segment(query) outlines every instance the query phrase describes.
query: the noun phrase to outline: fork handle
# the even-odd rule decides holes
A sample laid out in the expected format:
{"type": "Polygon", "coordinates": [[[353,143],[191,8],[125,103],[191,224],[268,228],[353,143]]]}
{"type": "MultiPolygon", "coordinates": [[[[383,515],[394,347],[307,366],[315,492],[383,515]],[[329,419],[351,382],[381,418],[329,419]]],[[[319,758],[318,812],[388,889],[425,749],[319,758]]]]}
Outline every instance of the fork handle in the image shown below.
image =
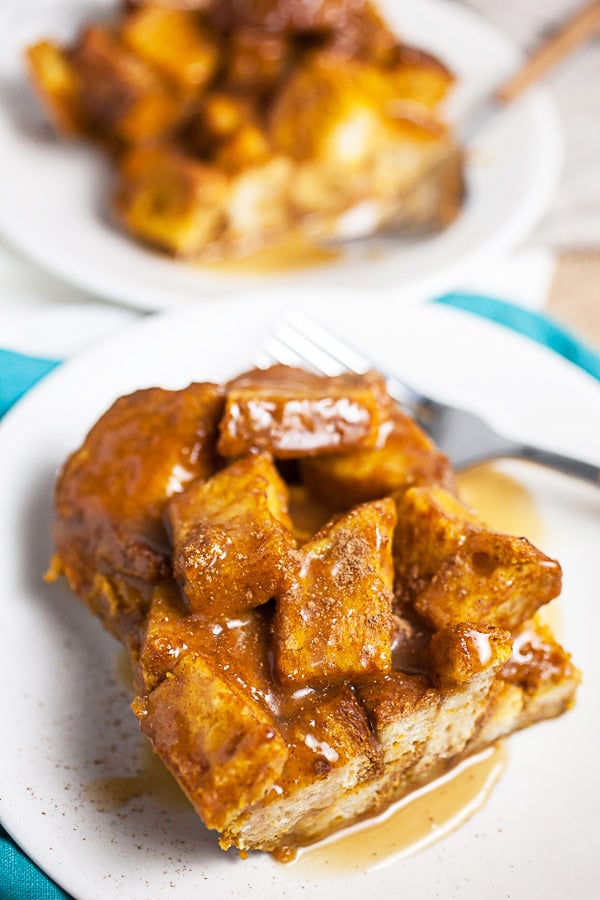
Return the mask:
{"type": "Polygon", "coordinates": [[[507,104],[522,94],[530,85],[539,80],[553,67],[572,51],[591,38],[600,27],[600,0],[593,0],[578,10],[531,54],[522,65],[495,93],[496,100],[502,104],[507,104]]]}
{"type": "Polygon", "coordinates": [[[600,467],[596,465],[558,453],[527,444],[519,444],[514,447],[514,452],[507,452],[507,456],[524,459],[534,462],[559,471],[563,473],[594,484],[600,488],[600,467]]]}

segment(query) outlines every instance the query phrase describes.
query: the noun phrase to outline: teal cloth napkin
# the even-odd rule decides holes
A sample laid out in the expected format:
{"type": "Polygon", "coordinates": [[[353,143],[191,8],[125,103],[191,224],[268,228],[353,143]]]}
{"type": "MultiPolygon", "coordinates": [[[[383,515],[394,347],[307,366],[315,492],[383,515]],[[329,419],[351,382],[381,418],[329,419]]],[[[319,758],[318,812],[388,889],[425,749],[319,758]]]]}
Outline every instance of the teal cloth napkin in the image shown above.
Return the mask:
{"type": "MultiPolygon", "coordinates": [[[[600,381],[600,355],[584,344],[546,315],[530,311],[498,299],[485,296],[452,293],[437,298],[431,302],[457,308],[488,319],[524,335],[558,353],[600,381]]],[[[0,900],[69,900],[68,896],[48,879],[20,850],[0,827],[0,900]]],[[[34,358],[0,349],[0,417],[31,387],[59,364],[56,360],[34,358]]]]}
{"type": "Polygon", "coordinates": [[[69,896],[57,886],[39,869],[27,858],[4,830],[0,826],[0,900],[70,900],[69,896]]]}
{"type": "MultiPolygon", "coordinates": [[[[31,357],[8,350],[0,349],[0,417],[28,390],[45,375],[59,364],[59,361],[31,357]]],[[[0,900],[4,899],[0,893],[0,900]]]]}

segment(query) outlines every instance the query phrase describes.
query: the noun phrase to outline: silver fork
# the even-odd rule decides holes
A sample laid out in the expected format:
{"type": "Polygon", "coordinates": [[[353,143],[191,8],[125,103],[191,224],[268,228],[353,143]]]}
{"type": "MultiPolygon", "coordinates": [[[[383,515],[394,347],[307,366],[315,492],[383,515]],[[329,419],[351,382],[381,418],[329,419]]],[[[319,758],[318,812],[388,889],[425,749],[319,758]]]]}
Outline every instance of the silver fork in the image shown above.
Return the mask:
{"type": "Polygon", "coordinates": [[[508,439],[498,434],[479,416],[464,409],[453,407],[420,393],[396,375],[382,370],[361,353],[303,313],[293,309],[275,327],[263,343],[258,365],[264,367],[276,362],[291,365],[308,367],[321,374],[334,375],[344,371],[363,373],[375,367],[385,378],[390,395],[410,414],[449,458],[457,471],[465,470],[486,460],[504,458],[517,458],[531,461],[594,484],[600,488],[600,467],[596,465],[526,443],[508,439]]]}

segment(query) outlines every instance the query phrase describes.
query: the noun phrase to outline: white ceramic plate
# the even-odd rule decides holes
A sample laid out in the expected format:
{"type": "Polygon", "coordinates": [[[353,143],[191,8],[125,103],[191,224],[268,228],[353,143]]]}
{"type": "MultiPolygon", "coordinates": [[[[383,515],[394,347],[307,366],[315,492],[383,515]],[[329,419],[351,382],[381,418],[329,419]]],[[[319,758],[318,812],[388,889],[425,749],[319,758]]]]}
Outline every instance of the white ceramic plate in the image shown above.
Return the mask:
{"type": "MultiPolygon", "coordinates": [[[[327,284],[365,290],[393,289],[397,295],[413,297],[446,288],[462,274],[467,264],[515,246],[528,234],[547,206],[557,185],[562,145],[555,109],[546,92],[535,90],[476,140],[468,164],[468,197],[460,218],[446,233],[416,241],[392,241],[377,251],[351,248],[338,260],[327,265],[270,275],[233,274],[175,262],[143,248],[113,226],[107,216],[105,200],[110,176],[99,156],[89,148],[56,140],[42,121],[40,110],[27,85],[21,55],[24,45],[46,35],[63,40],[74,33],[77,23],[114,4],[112,0],[8,0],[3,17],[0,9],[0,149],[3,188],[0,209],[0,231],[17,247],[44,267],[92,293],[144,309],[163,309],[218,293],[235,291],[248,282],[293,285],[327,284]]],[[[499,33],[467,9],[441,0],[381,0],[380,6],[405,39],[437,54],[455,70],[461,82],[451,100],[450,117],[457,121],[511,69],[518,58],[517,50],[499,33]]]]}
{"type": "MultiPolygon", "coordinates": [[[[599,770],[595,752],[600,705],[600,657],[597,651],[597,599],[600,593],[600,490],[524,464],[504,465],[528,490],[544,523],[543,549],[561,560],[566,576],[560,614],[562,638],[585,673],[576,709],[557,721],[542,724],[509,739],[509,766],[485,807],[446,840],[377,872],[352,871],[334,880],[304,876],[257,853],[245,862],[221,851],[189,807],[173,801],[159,775],[139,775],[142,742],[119,668],[120,649],[63,585],[45,585],[40,578],[50,554],[51,487],[57,467],[116,395],[144,385],[182,386],[194,379],[222,379],[253,363],[262,338],[280,311],[279,298],[272,295],[206,304],[146,320],[116,340],[62,366],[21,401],[0,425],[0,468],[3,484],[0,511],[0,576],[3,739],[0,745],[1,809],[5,826],[38,864],[78,900],[155,900],[159,897],[222,900],[239,896],[330,898],[333,892],[350,900],[408,892],[414,900],[457,896],[469,900],[529,897],[563,900],[577,883],[578,897],[592,897],[597,886],[597,857],[590,849],[600,803],[599,770]],[[126,802],[120,807],[98,788],[105,778],[122,785],[126,802]]],[[[360,345],[382,365],[394,366],[420,386],[480,410],[506,432],[600,462],[600,385],[558,356],[502,328],[451,309],[425,305],[398,308],[383,298],[381,320],[364,320],[364,297],[320,293],[305,301],[298,295],[289,300],[360,345]]]]}

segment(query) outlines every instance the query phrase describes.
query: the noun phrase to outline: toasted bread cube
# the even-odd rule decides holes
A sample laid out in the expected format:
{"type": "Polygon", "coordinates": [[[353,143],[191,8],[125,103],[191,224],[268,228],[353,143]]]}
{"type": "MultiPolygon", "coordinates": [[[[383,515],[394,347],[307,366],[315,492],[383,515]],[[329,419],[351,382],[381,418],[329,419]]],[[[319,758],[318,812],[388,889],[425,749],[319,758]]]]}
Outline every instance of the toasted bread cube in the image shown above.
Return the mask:
{"type": "Polygon", "coordinates": [[[174,669],[178,662],[189,650],[200,649],[194,646],[193,629],[189,623],[186,609],[176,584],[170,580],[157,585],[153,591],[151,604],[146,617],[137,660],[134,665],[134,682],[137,693],[141,695],[149,693],[174,669]]]}
{"type": "MultiPolygon", "coordinates": [[[[352,13],[362,8],[365,0],[319,0],[315,2],[291,0],[220,0],[211,6],[209,13],[221,27],[236,29],[240,27],[256,27],[267,32],[309,32],[314,31],[327,33],[343,26],[352,13]]],[[[205,5],[202,0],[191,0],[194,4],[205,5]]]]}
{"type": "Polygon", "coordinates": [[[194,12],[183,9],[164,8],[158,5],[144,5],[135,10],[123,19],[120,35],[123,42],[137,55],[153,66],[182,89],[193,89],[197,94],[212,79],[219,61],[219,51],[215,36],[194,12]]]}
{"type": "Polygon", "coordinates": [[[314,213],[338,215],[364,201],[370,201],[377,224],[396,228],[438,230],[451,222],[458,213],[463,195],[462,158],[444,125],[422,104],[399,97],[385,70],[364,61],[322,51],[297,67],[275,97],[269,121],[269,135],[274,149],[287,154],[299,164],[298,177],[292,185],[292,201],[299,216],[314,213]]]}
{"type": "Polygon", "coordinates": [[[238,614],[235,618],[224,616],[210,618],[190,611],[175,581],[167,580],[154,587],[151,605],[142,630],[139,651],[134,661],[134,674],[137,693],[141,695],[150,693],[174,670],[180,660],[189,653],[199,652],[238,683],[250,686],[253,698],[261,697],[267,706],[271,703],[273,695],[272,665],[270,660],[272,613],[268,606],[238,614]]]}
{"type": "Polygon", "coordinates": [[[183,257],[195,257],[223,230],[228,188],[225,176],[215,167],[205,165],[166,147],[153,149],[133,148],[120,159],[120,183],[114,202],[115,212],[131,232],[145,242],[183,257]]]}
{"type": "Polygon", "coordinates": [[[67,53],[47,39],[26,48],[26,59],[33,84],[53,126],[59,134],[71,136],[84,134],[88,129],[88,122],[82,106],[82,87],[80,78],[67,53]]]}
{"type": "Polygon", "coordinates": [[[524,538],[491,532],[454,497],[442,489],[434,488],[412,488],[398,499],[398,522],[394,542],[397,595],[413,604],[417,612],[436,628],[464,622],[513,630],[533,615],[538,608],[560,594],[561,570],[559,563],[545,555],[524,538]]]}
{"type": "Polygon", "coordinates": [[[269,132],[274,147],[298,161],[317,159],[324,165],[343,169],[345,178],[349,173],[371,163],[373,156],[373,145],[384,133],[385,105],[391,98],[390,86],[381,71],[361,61],[343,58],[336,54],[324,52],[311,57],[296,68],[277,94],[271,111],[269,132]]]}
{"type": "Polygon", "coordinates": [[[391,669],[391,650],[393,571],[391,550],[395,517],[394,502],[389,498],[360,506],[326,526],[299,551],[299,567],[287,590],[278,598],[274,626],[275,666],[279,679],[286,685],[300,685],[358,679],[387,672],[391,669]]]}
{"type": "Polygon", "coordinates": [[[180,660],[176,667],[149,696],[134,700],[133,708],[140,721],[142,731],[149,738],[155,751],[176,778],[208,827],[221,830],[249,805],[261,799],[280,775],[288,755],[287,747],[270,714],[234,681],[227,681],[217,665],[198,653],[190,653],[180,660]]]}
{"type": "Polygon", "coordinates": [[[267,153],[259,133],[249,126],[239,131],[239,144],[237,134],[224,148],[216,156],[232,171],[227,209],[228,225],[228,237],[247,253],[260,248],[283,236],[292,223],[288,199],[289,184],[292,173],[290,161],[281,155],[274,156],[267,153]],[[245,153],[250,157],[256,152],[256,161],[245,169],[242,163],[245,153]],[[245,146],[246,136],[249,136],[249,146],[245,146]]]}
{"type": "Polygon", "coordinates": [[[163,511],[168,498],[187,482],[197,477],[206,478],[216,470],[216,458],[214,446],[216,425],[224,403],[221,386],[207,384],[193,384],[182,390],[145,389],[118,399],[91,429],[81,447],[69,457],[58,478],[55,492],[56,518],[53,534],[61,565],[73,589],[85,595],[90,591],[97,571],[122,574],[154,583],[169,574],[166,557],[170,549],[163,521],[163,511]]]}
{"type": "Polygon", "coordinates": [[[441,685],[464,684],[486,671],[499,669],[510,659],[513,644],[511,633],[493,626],[475,625],[466,622],[447,627],[435,633],[431,639],[430,653],[434,671],[441,685]]]}
{"type": "Polygon", "coordinates": [[[281,725],[289,750],[289,757],[273,789],[267,793],[263,801],[234,821],[221,837],[220,844],[225,850],[233,844],[242,849],[249,846],[272,850],[303,843],[305,836],[310,836],[322,810],[330,810],[340,797],[381,772],[382,754],[362,708],[351,689],[346,684],[338,687],[310,693],[305,699],[292,702],[281,725]]]}
{"type": "Polygon", "coordinates": [[[283,76],[291,60],[292,49],[289,41],[284,35],[266,32],[262,29],[246,28],[235,29],[229,37],[225,77],[227,86],[244,92],[253,91],[264,91],[277,85],[283,76]]]}
{"type": "Polygon", "coordinates": [[[193,610],[210,614],[233,613],[255,607],[266,602],[281,591],[287,575],[288,556],[294,545],[288,513],[285,486],[269,457],[263,454],[238,460],[204,483],[195,483],[173,498],[167,511],[173,534],[173,564],[175,577],[180,580],[193,610]]]}
{"type": "MultiPolygon", "coordinates": [[[[272,157],[268,141],[263,131],[255,124],[248,122],[243,124],[228,138],[222,143],[214,157],[215,164],[224,170],[231,173],[239,173],[248,168],[261,165],[272,157]]],[[[286,164],[286,174],[290,172],[286,164]]]]}
{"type": "Polygon", "coordinates": [[[515,634],[513,652],[511,657],[499,673],[506,683],[517,686],[525,693],[524,713],[525,719],[524,724],[532,724],[536,721],[555,716],[569,708],[573,700],[575,689],[581,678],[581,674],[572,661],[571,657],[556,640],[548,627],[534,619],[524,624],[515,634]],[[559,694],[556,688],[564,688],[559,694]]]}
{"type": "Polygon", "coordinates": [[[413,420],[397,408],[393,408],[389,422],[382,426],[380,444],[377,448],[350,453],[316,457],[302,461],[302,472],[305,485],[315,497],[335,510],[343,510],[359,503],[401,492],[415,485],[435,484],[454,490],[454,478],[448,458],[437,449],[429,438],[413,420]]]}
{"type": "Polygon", "coordinates": [[[393,62],[389,63],[387,67],[397,97],[423,106],[429,109],[433,109],[441,103],[454,83],[455,78],[448,68],[436,57],[420,49],[404,44],[399,44],[395,49],[393,62]]]}
{"type": "Polygon", "coordinates": [[[318,376],[300,369],[278,365],[266,370],[254,370],[238,377],[228,384],[226,408],[220,427],[219,452],[227,458],[258,450],[267,450],[278,458],[304,457],[329,452],[345,452],[374,445],[378,439],[380,425],[387,417],[389,402],[383,379],[375,373],[360,375],[347,374],[329,378],[318,376]]]}
{"type": "Polygon", "coordinates": [[[93,125],[110,138],[127,143],[144,143],[164,136],[175,128],[182,116],[181,104],[157,71],[125,47],[113,32],[99,24],[87,27],[72,52],[73,64],[82,82],[82,104],[93,125]]]}
{"type": "Polygon", "coordinates": [[[499,672],[489,706],[474,739],[473,752],[517,730],[560,715],[571,708],[575,700],[576,691],[581,679],[581,674],[572,661],[571,657],[554,638],[549,629],[535,619],[526,622],[515,634],[512,655],[499,672]]]}
{"type": "Polygon", "coordinates": [[[440,694],[425,675],[393,672],[381,678],[377,678],[357,687],[357,694],[368,715],[375,734],[382,747],[386,764],[400,764],[403,769],[415,762],[423,754],[437,715],[440,704],[440,694]]]}
{"type": "Polygon", "coordinates": [[[188,128],[188,134],[196,147],[202,150],[207,150],[211,145],[230,138],[244,125],[253,121],[253,110],[251,102],[246,98],[228,94],[223,91],[214,90],[205,95],[198,113],[188,128]]]}
{"type": "Polygon", "coordinates": [[[459,625],[437,632],[431,639],[430,657],[436,684],[427,676],[394,671],[383,678],[379,678],[357,688],[358,696],[367,710],[376,735],[383,746],[385,762],[407,769],[423,759],[423,770],[435,761],[432,756],[427,764],[430,742],[449,742],[440,752],[442,758],[461,751],[484,708],[482,702],[490,689],[496,674],[510,656],[512,644],[511,635],[498,629],[459,625]],[[466,706],[469,710],[465,722],[457,723],[462,731],[454,731],[452,710],[466,706]],[[447,719],[450,726],[442,725],[442,719],[447,719]]]}

